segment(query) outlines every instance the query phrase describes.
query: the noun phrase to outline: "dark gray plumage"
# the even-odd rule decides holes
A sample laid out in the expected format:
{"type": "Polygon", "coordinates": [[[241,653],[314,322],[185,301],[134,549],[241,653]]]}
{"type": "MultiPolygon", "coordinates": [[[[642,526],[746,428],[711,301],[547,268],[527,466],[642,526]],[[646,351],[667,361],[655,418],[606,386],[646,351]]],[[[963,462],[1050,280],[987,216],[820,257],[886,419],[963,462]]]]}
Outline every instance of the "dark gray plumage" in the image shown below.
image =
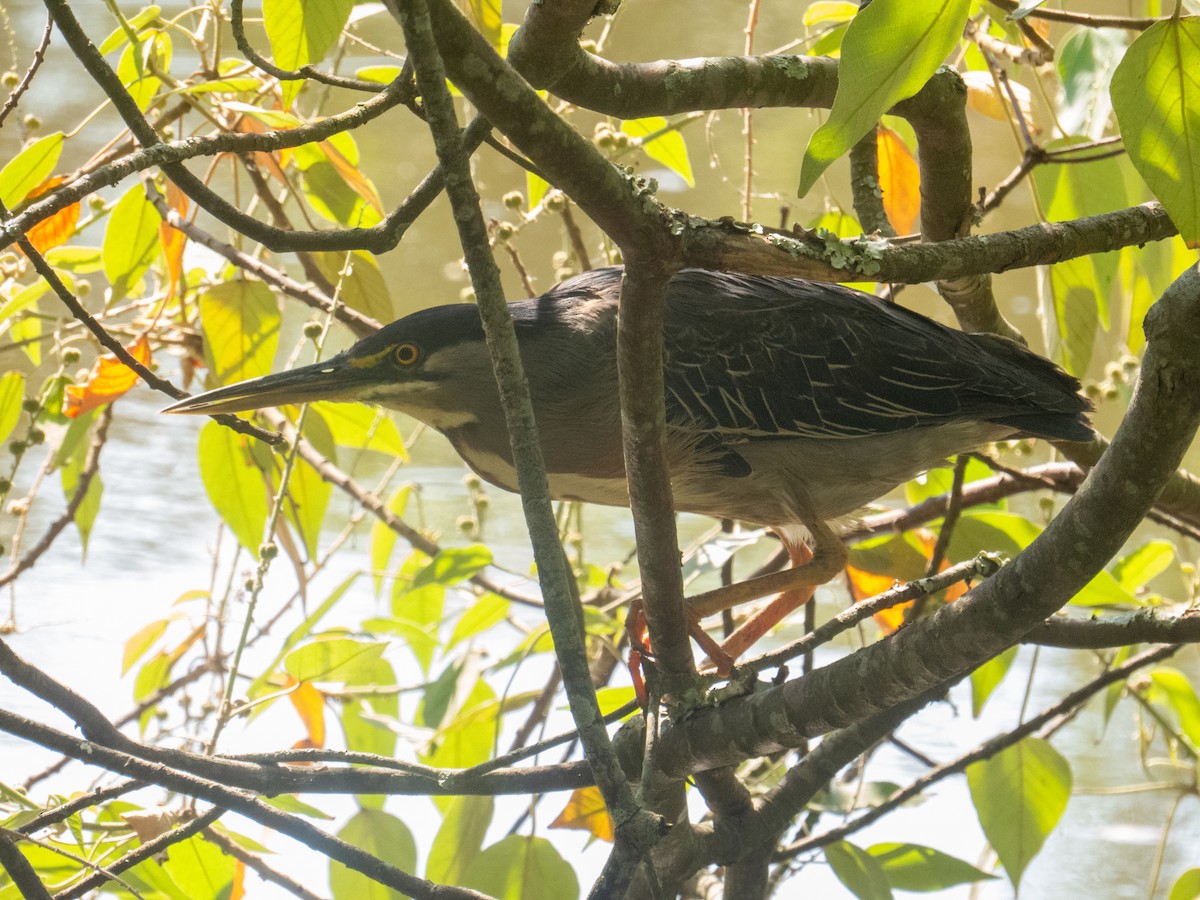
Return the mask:
{"type": "MultiPolygon", "coordinates": [[[[1052,363],[1005,338],[962,333],[865,294],[834,285],[686,269],[675,277],[668,293],[664,339],[668,447],[676,508],[781,527],[823,528],[823,521],[846,515],[952,454],[992,440],[1023,436],[1080,441],[1093,437],[1079,383],[1052,363]]],[[[173,406],[175,412],[228,412],[313,399],[362,400],[400,409],[442,431],[479,475],[506,489],[517,489],[506,434],[476,308],[462,305],[431,308],[396,321],[328,362],[223,388],[173,406]]],[[[541,433],[552,492],[556,497],[627,506],[619,424],[615,348],[621,268],[607,268],[579,275],[536,299],[510,303],[541,433]]]]}

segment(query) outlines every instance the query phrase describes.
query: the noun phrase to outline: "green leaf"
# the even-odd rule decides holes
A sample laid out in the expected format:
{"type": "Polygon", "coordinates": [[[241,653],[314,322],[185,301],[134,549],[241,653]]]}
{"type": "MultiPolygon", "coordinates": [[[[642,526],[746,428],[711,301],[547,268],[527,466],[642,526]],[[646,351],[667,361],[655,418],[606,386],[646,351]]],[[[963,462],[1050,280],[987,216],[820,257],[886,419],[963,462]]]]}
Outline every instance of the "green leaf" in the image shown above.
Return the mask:
{"type": "Polygon", "coordinates": [[[20,418],[25,389],[25,375],[18,371],[9,371],[0,378],[0,443],[5,442],[12,433],[20,418]]]}
{"type": "Polygon", "coordinates": [[[459,618],[446,644],[447,651],[458,643],[485,631],[505,619],[511,604],[508,600],[490,592],[475,600],[472,604],[459,618]]]}
{"type": "Polygon", "coordinates": [[[549,183],[540,177],[528,172],[526,174],[527,198],[527,202],[529,209],[533,209],[540,203],[550,187],[549,183]]]}
{"type": "Polygon", "coordinates": [[[1112,78],[1110,91],[1125,147],[1132,163],[1167,211],[1190,248],[1200,243],[1200,108],[1200,18],[1182,17],[1158,22],[1145,31],[1132,43],[1112,78]]]}
{"type": "Polygon", "coordinates": [[[1038,853],[1065,810],[1070,795],[1072,779],[1069,763],[1047,742],[1036,738],[1027,738],[992,757],[969,766],[966,773],[971,796],[984,832],[1016,889],[1027,865],[1038,853]]]}
{"type": "Polygon", "coordinates": [[[379,642],[369,643],[348,638],[333,637],[316,640],[300,647],[288,654],[283,661],[284,670],[298,681],[328,682],[333,681],[345,682],[370,670],[386,648],[387,644],[379,642]]]}
{"type": "MultiPolygon", "coordinates": [[[[395,531],[382,521],[376,518],[371,530],[371,564],[374,580],[375,593],[378,598],[381,591],[384,575],[389,565],[398,535],[395,531]]],[[[405,484],[395,490],[387,502],[387,510],[398,518],[402,518],[413,490],[412,484],[405,484]]]]}
{"type": "Polygon", "coordinates": [[[454,708],[453,699],[447,712],[448,722],[437,734],[428,753],[422,756],[427,764],[442,768],[465,768],[484,762],[491,756],[497,734],[497,719],[500,711],[494,690],[480,677],[458,709],[454,708]]]}
{"type": "Polygon", "coordinates": [[[890,900],[893,895],[882,866],[878,860],[868,852],[846,841],[840,841],[824,847],[825,857],[836,877],[860,900],[890,900]]]}
{"type": "MultiPolygon", "coordinates": [[[[349,17],[354,0],[263,0],[264,23],[276,65],[285,69],[295,71],[307,65],[321,61],[338,38],[349,17]]],[[[287,80],[282,83],[284,108],[289,109],[304,82],[300,80],[287,80]]]]}
{"type": "MultiPolygon", "coordinates": [[[[103,491],[103,481],[97,471],[88,484],[86,494],[74,512],[73,521],[79,533],[84,556],[86,557],[88,539],[99,510],[103,491]]],[[[63,492],[66,500],[70,502],[77,492],[85,461],[85,454],[77,453],[62,467],[60,475],[63,492]]]]}
{"type": "Polygon", "coordinates": [[[971,0],[934,0],[917,4],[903,0],[876,0],[852,18],[842,43],[837,93],[828,120],[812,135],[802,163],[799,194],[804,197],[827,167],[860,140],[894,104],[918,92],[961,40],[971,0]]]}
{"type": "Polygon", "coordinates": [[[1058,46],[1055,59],[1061,83],[1062,99],[1057,108],[1056,117],[1065,134],[1082,134],[1092,139],[1102,138],[1112,110],[1109,88],[1113,74],[1126,49],[1125,32],[1115,29],[1080,27],[1072,30],[1058,46]]]}
{"type": "Polygon", "coordinates": [[[979,717],[987,700],[1006,675],[1016,657],[1017,647],[1011,647],[974,670],[970,676],[972,696],[972,713],[975,718],[979,717]]]}
{"type": "Polygon", "coordinates": [[[269,510],[269,505],[264,479],[250,452],[249,438],[210,420],[201,429],[198,445],[200,475],[211,502],[241,544],[257,558],[263,538],[269,510]]]}
{"type": "MultiPolygon", "coordinates": [[[[380,717],[396,720],[400,712],[397,692],[386,690],[397,685],[394,669],[386,659],[378,657],[352,669],[346,681],[347,687],[368,687],[384,689],[369,698],[344,701],[342,720],[347,750],[372,753],[382,756],[395,756],[397,733],[381,722],[380,717]]],[[[366,797],[359,797],[362,805],[382,805],[383,797],[368,801],[366,797]]]]}
{"type": "Polygon", "coordinates": [[[354,74],[357,79],[383,84],[389,84],[397,78],[403,71],[402,67],[391,65],[376,65],[362,67],[355,70],[354,74]]]}
{"type": "Polygon", "coordinates": [[[132,32],[136,35],[144,27],[155,20],[161,14],[161,8],[157,5],[151,5],[142,9],[135,15],[127,18],[125,24],[128,28],[120,26],[112,30],[99,46],[100,55],[105,55],[122,46],[128,41],[128,31],[132,32]]]}
{"type": "Polygon", "coordinates": [[[1086,372],[1092,356],[1100,323],[1099,304],[1094,268],[1090,257],[1082,257],[1052,265],[1050,275],[1051,297],[1053,308],[1053,330],[1047,328],[1047,343],[1053,354],[1061,358],[1064,368],[1075,375],[1082,375],[1086,372]]]}
{"type": "Polygon", "coordinates": [[[352,251],[348,274],[342,274],[346,261],[346,253],[326,252],[313,254],[317,267],[338,290],[338,296],[348,307],[371,317],[384,324],[391,322],[396,317],[395,308],[386,281],[378,264],[373,256],[365,251],[352,251]]]}
{"type": "Polygon", "coordinates": [[[361,450],[369,450],[404,460],[408,460],[408,454],[395,423],[385,410],[359,403],[341,403],[320,401],[312,404],[312,408],[324,419],[336,445],[361,450]]]}
{"type": "Polygon", "coordinates": [[[961,884],[993,879],[995,875],[987,873],[964,861],[928,847],[909,843],[880,843],[870,847],[868,851],[878,862],[892,888],[907,891],[924,892],[941,890],[961,884]]]}
{"type": "Polygon", "coordinates": [[[163,73],[169,73],[173,50],[169,34],[161,30],[154,30],[147,33],[144,39],[135,46],[131,44],[124,49],[116,67],[116,75],[126,87],[141,112],[145,113],[162,85],[162,79],[152,73],[156,70],[163,73]]]}
{"type": "MultiPolygon", "coordinates": [[[[305,460],[297,459],[290,475],[283,510],[288,521],[302,540],[310,559],[317,558],[321,531],[334,486],[305,460]]],[[[325,458],[332,458],[334,451],[333,439],[321,418],[309,415],[305,421],[304,436],[325,458]]],[[[281,459],[277,465],[280,478],[283,467],[281,459]]]]}
{"type": "Polygon", "coordinates": [[[471,577],[492,563],[493,557],[491,550],[484,545],[473,545],[468,547],[444,549],[427,565],[417,574],[412,583],[414,589],[431,584],[451,585],[471,577]]]}
{"type": "Polygon", "coordinates": [[[1143,587],[1167,569],[1176,556],[1175,546],[1167,540],[1151,540],[1131,553],[1119,560],[1113,568],[1113,575],[1124,589],[1134,592],[1143,587]]]}
{"type": "Polygon", "coordinates": [[[226,854],[217,846],[198,835],[194,835],[186,840],[170,846],[167,852],[167,860],[162,867],[179,888],[183,896],[196,898],[203,897],[217,898],[227,896],[234,877],[235,860],[226,854]]]}
{"type": "Polygon", "coordinates": [[[1188,678],[1183,672],[1172,667],[1160,666],[1150,672],[1151,685],[1150,700],[1167,706],[1174,712],[1179,722],[1181,731],[1191,745],[1193,750],[1200,750],[1200,699],[1188,678]]]}
{"type": "Polygon", "coordinates": [[[691,187],[695,187],[695,182],[685,140],[677,129],[671,129],[667,119],[657,116],[622,121],[620,130],[639,140],[640,145],[646,154],[680,176],[691,187]]]}
{"type": "Polygon", "coordinates": [[[812,29],[817,26],[849,22],[859,11],[858,5],[846,0],[816,0],[806,8],[801,21],[807,29],[812,29]]]}
{"type": "Polygon", "coordinates": [[[105,278],[113,285],[114,302],[126,296],[148,269],[162,249],[159,239],[159,226],[162,220],[152,204],[146,199],[143,187],[138,183],[124,194],[114,206],[107,222],[101,251],[105,278]]]}
{"type": "Polygon", "coordinates": [[[48,250],[44,255],[47,261],[52,267],[59,268],[78,274],[87,274],[102,270],[102,252],[100,247],[70,245],[62,245],[48,250]]]}
{"type": "Polygon", "coordinates": [[[494,798],[486,796],[461,796],[452,798],[446,808],[442,824],[435,837],[430,851],[425,874],[426,879],[435,883],[455,885],[461,884],[467,869],[479,854],[493,815],[494,798]]]}
{"type": "Polygon", "coordinates": [[[1174,884],[1167,900],[1197,900],[1200,896],[1200,868],[1191,868],[1183,873],[1174,884]]]}
{"type": "Polygon", "coordinates": [[[262,798],[264,802],[282,811],[326,821],[334,819],[333,815],[300,800],[293,794],[282,794],[268,798],[262,798]]]}
{"type": "MultiPolygon", "coordinates": [[[[362,809],[351,818],[338,834],[341,839],[362,849],[386,863],[407,872],[414,872],[417,858],[415,841],[409,828],[394,816],[380,810],[362,809]]],[[[330,861],[330,886],[334,900],[400,900],[404,895],[336,861],[330,861]]]]}
{"type": "Polygon", "coordinates": [[[280,318],[278,299],[264,283],[239,279],[219,284],[202,294],[198,302],[205,339],[205,353],[215,387],[269,374],[271,370],[278,345],[280,318]]]}
{"type": "Polygon", "coordinates": [[[543,838],[512,835],[487,848],[475,858],[468,869],[463,885],[486,893],[500,900],[577,900],[579,893],[578,881],[574,871],[550,842],[543,838]]]}
{"type": "Polygon", "coordinates": [[[18,206],[30,192],[50,176],[60,157],[65,137],[62,132],[55,132],[30,144],[9,161],[0,171],[0,201],[11,210],[18,206]]]}
{"type": "Polygon", "coordinates": [[[981,551],[997,552],[1009,556],[1015,556],[1038,536],[1043,529],[1024,517],[1011,513],[996,511],[971,510],[962,515],[951,539],[949,557],[957,562],[973,558],[981,551]]]}

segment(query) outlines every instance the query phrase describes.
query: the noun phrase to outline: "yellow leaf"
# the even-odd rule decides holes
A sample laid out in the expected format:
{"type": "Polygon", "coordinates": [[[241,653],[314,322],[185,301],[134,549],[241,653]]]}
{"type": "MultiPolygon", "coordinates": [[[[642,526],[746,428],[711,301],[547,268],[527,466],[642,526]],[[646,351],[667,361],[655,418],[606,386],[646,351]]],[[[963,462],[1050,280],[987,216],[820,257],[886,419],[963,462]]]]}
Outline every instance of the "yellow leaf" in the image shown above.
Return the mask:
{"type": "Polygon", "coordinates": [[[920,174],[918,166],[910,150],[896,132],[884,126],[878,128],[878,173],[885,211],[891,223],[899,234],[908,234],[912,232],[920,209],[920,174]]]}
{"type": "MultiPolygon", "coordinates": [[[[75,418],[84,413],[117,399],[131,389],[138,380],[138,375],[114,356],[106,355],[98,360],[87,383],[83,386],[69,385],[65,388],[66,394],[63,411],[68,418],[75,418]]],[[[152,362],[149,341],[143,335],[127,348],[134,359],[146,366],[152,362]]]]}
{"type": "MultiPolygon", "coordinates": [[[[66,207],[31,227],[25,234],[36,250],[43,253],[66,242],[74,234],[80,215],[80,203],[77,202],[66,207]]],[[[29,199],[34,199],[50,191],[66,180],[65,176],[55,176],[44,181],[30,192],[29,199]]]]}
{"type": "Polygon", "coordinates": [[[961,73],[967,88],[967,103],[970,108],[988,117],[1002,121],[1013,119],[1013,107],[1012,98],[1015,98],[1022,117],[1033,134],[1039,133],[1040,129],[1033,122],[1030,90],[1021,84],[1010,80],[1006,89],[1000,88],[990,72],[982,70],[974,70],[961,73]]]}
{"type": "Polygon", "coordinates": [[[318,144],[330,162],[349,187],[382,216],[384,212],[382,201],[370,179],[365,177],[356,162],[349,159],[345,156],[329,141],[322,141],[318,144]]]}
{"type": "MultiPolygon", "coordinates": [[[[164,220],[158,228],[168,271],[168,286],[167,303],[173,300],[183,273],[183,257],[187,236],[164,220]]],[[[189,205],[188,199],[172,182],[167,181],[167,200],[169,207],[182,218],[187,216],[189,205]]]]}
{"type": "Polygon", "coordinates": [[[552,828],[583,830],[587,831],[597,838],[609,842],[614,842],[614,827],[598,788],[594,786],[576,789],[572,794],[567,805],[550,826],[552,828]]]}
{"type": "Polygon", "coordinates": [[[303,746],[319,748],[324,746],[325,740],[324,696],[310,681],[298,682],[292,677],[288,675],[288,685],[296,685],[288,696],[306,729],[306,736],[303,746]]]}

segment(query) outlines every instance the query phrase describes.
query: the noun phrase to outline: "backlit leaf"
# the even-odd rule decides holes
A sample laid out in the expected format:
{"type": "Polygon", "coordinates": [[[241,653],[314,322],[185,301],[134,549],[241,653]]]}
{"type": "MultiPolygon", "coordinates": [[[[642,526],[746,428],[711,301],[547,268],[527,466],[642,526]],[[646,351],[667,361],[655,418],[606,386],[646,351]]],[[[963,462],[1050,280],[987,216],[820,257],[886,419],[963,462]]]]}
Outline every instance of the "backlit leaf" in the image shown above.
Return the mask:
{"type": "Polygon", "coordinates": [[[312,404],[313,410],[318,412],[327,425],[335,443],[339,446],[360,450],[370,450],[407,461],[408,454],[396,425],[386,411],[358,403],[338,403],[321,401],[312,404]]]}
{"type": "MultiPolygon", "coordinates": [[[[390,563],[392,553],[398,536],[396,532],[381,520],[376,519],[371,528],[371,565],[374,576],[375,594],[379,595],[382,588],[384,574],[390,563]]],[[[411,484],[406,484],[395,490],[387,503],[387,510],[398,518],[402,518],[413,489],[411,484]]]]}
{"type": "Polygon", "coordinates": [[[1006,748],[993,757],[973,764],[966,771],[971,796],[984,832],[999,858],[1015,888],[1028,864],[1037,854],[1065,811],[1071,790],[1072,778],[1068,762],[1047,742],[1037,738],[1027,738],[1014,745],[1006,748]]]}
{"type": "Polygon", "coordinates": [[[211,502],[241,544],[257,558],[268,516],[269,506],[264,479],[250,452],[249,438],[223,426],[214,421],[208,421],[201,430],[198,445],[201,477],[211,502]]]}
{"type": "Polygon", "coordinates": [[[426,879],[441,884],[460,884],[468,868],[479,853],[492,819],[494,808],[494,798],[487,796],[462,796],[452,798],[447,804],[441,825],[431,847],[425,873],[426,879]]]}
{"type": "Polygon", "coordinates": [[[972,698],[972,714],[975,718],[979,717],[988,699],[1009,671],[1017,653],[1017,647],[1011,647],[972,671],[970,678],[972,698]]]}
{"type": "MultiPolygon", "coordinates": [[[[37,223],[26,232],[26,236],[35,249],[43,253],[61,245],[74,235],[80,216],[81,203],[76,202],[66,206],[47,218],[37,223]]],[[[65,176],[54,176],[43,182],[30,192],[31,199],[43,196],[65,181],[65,176]]]]}
{"type": "Polygon", "coordinates": [[[161,218],[152,204],[146,199],[143,187],[138,183],[124,194],[113,207],[106,225],[102,249],[102,256],[104,275],[112,285],[115,298],[121,298],[128,294],[151,265],[161,248],[158,231],[161,218]]]}
{"type": "MultiPolygon", "coordinates": [[[[87,382],[83,385],[69,385],[65,387],[66,397],[63,412],[70,419],[117,399],[129,391],[139,380],[139,376],[129,367],[112,355],[105,355],[98,359],[87,382]]],[[[135,360],[147,367],[152,362],[148,339],[143,335],[126,349],[135,360]]]]}
{"type": "Polygon", "coordinates": [[[1035,134],[1041,131],[1035,125],[1032,112],[1032,100],[1030,90],[1018,82],[1010,80],[1003,87],[997,83],[989,70],[965,71],[961,75],[967,88],[967,103],[968,107],[990,118],[1002,121],[1015,121],[1016,112],[1013,108],[1013,99],[1015,98],[1018,110],[1027,127],[1035,134]]]}
{"type": "Polygon", "coordinates": [[[1191,868],[1183,873],[1176,881],[1171,890],[1168,900],[1197,900],[1200,896],[1200,868],[1191,868]]]}
{"type": "Polygon", "coordinates": [[[1162,539],[1149,541],[1117,562],[1113,569],[1113,575],[1125,590],[1133,592],[1143,587],[1167,569],[1176,556],[1175,545],[1162,539]]]}
{"type": "Polygon", "coordinates": [[[1150,672],[1152,687],[1150,697],[1152,701],[1162,703],[1170,708],[1177,718],[1181,731],[1190,743],[1193,750],[1200,750],[1200,702],[1195,689],[1186,675],[1174,667],[1160,666],[1150,672]]]}
{"type": "Polygon", "coordinates": [[[920,210],[920,173],[916,161],[908,147],[896,132],[881,125],[878,130],[878,173],[884,208],[893,227],[900,234],[912,233],[920,210]]]}
{"type": "Polygon", "coordinates": [[[49,178],[61,154],[64,138],[63,132],[55,132],[34,142],[22,150],[0,170],[0,201],[11,210],[16,207],[39,185],[49,178]]]}
{"type": "Polygon", "coordinates": [[[482,545],[473,545],[468,547],[444,549],[417,574],[412,583],[413,589],[432,584],[451,585],[468,578],[480,571],[492,562],[493,557],[490,549],[482,545]]]}
{"type": "Polygon", "coordinates": [[[566,806],[548,827],[552,828],[583,830],[599,839],[611,843],[615,838],[614,825],[598,788],[593,786],[574,789],[566,806]]]}
{"type": "Polygon", "coordinates": [[[879,861],[865,850],[846,841],[840,841],[827,845],[824,849],[826,860],[837,878],[858,900],[891,900],[893,895],[886,876],[879,861]]]}
{"type": "Polygon", "coordinates": [[[0,443],[5,443],[17,424],[21,415],[25,389],[25,375],[18,371],[9,371],[0,378],[0,443]]]}
{"type": "Polygon", "coordinates": [[[665,118],[655,116],[622,121],[620,129],[634,138],[639,139],[640,145],[646,154],[680,176],[689,187],[695,187],[695,182],[685,140],[677,129],[668,129],[669,124],[665,118]]]}
{"type": "MultiPolygon", "coordinates": [[[[265,27],[276,65],[287,70],[297,70],[307,65],[321,61],[336,41],[346,23],[353,5],[353,0],[264,0],[262,9],[265,27]]],[[[289,108],[304,82],[299,80],[287,80],[282,83],[284,108],[289,108]]]]}
{"type": "MultiPolygon", "coordinates": [[[[375,809],[360,809],[337,834],[341,839],[362,849],[384,862],[407,872],[415,871],[417,857],[416,846],[412,833],[404,823],[391,814],[375,809]]],[[[333,897],[337,900],[398,900],[404,895],[336,861],[331,861],[329,879],[333,897]]]]}
{"type": "Polygon", "coordinates": [[[902,0],[876,0],[851,19],[842,43],[838,87],[828,120],[813,134],[803,159],[798,195],[806,195],[823,171],[861,139],[894,104],[917,93],[961,39],[970,6],[969,0],[938,0],[917,4],[902,0]]]}
{"type": "Polygon", "coordinates": [[[1200,18],[1180,17],[1157,22],[1133,41],[1112,78],[1110,92],[1126,150],[1134,166],[1170,215],[1189,247],[1196,247],[1200,240],[1200,81],[1200,18]]]}
{"type": "Polygon", "coordinates": [[[574,871],[550,842],[542,838],[512,835],[482,851],[469,868],[463,884],[501,900],[577,900],[579,893],[578,881],[574,871]]]}
{"type": "Polygon", "coordinates": [[[200,296],[199,307],[205,339],[206,355],[215,386],[229,384],[267,374],[271,371],[278,344],[280,316],[277,298],[264,283],[240,279],[216,285],[200,296]]]}
{"type": "Polygon", "coordinates": [[[162,866],[184,897],[223,897],[229,893],[234,876],[235,860],[210,841],[205,840],[198,834],[172,845],[167,849],[167,860],[162,866]]]}
{"type": "Polygon", "coordinates": [[[158,619],[145,626],[127,640],[124,649],[121,672],[123,676],[165,632],[172,619],[158,619]]]}
{"type": "Polygon", "coordinates": [[[338,296],[348,307],[371,317],[384,324],[393,320],[396,316],[391,296],[381,270],[374,257],[365,251],[353,251],[350,255],[349,274],[342,275],[347,254],[334,252],[314,253],[313,257],[318,267],[328,280],[338,288],[338,296]]]}
{"type": "Polygon", "coordinates": [[[987,873],[964,861],[928,847],[909,843],[880,843],[869,847],[868,851],[879,863],[891,887],[898,890],[924,892],[941,890],[961,884],[994,879],[994,875],[987,873]]]}
{"type": "Polygon", "coordinates": [[[346,638],[335,638],[315,640],[298,648],[287,655],[283,662],[284,670],[298,681],[345,681],[364,667],[370,667],[386,648],[386,643],[367,642],[346,638]]]}
{"type": "Polygon", "coordinates": [[[1056,120],[1066,134],[1081,134],[1093,140],[1103,137],[1112,112],[1109,88],[1113,74],[1125,51],[1127,38],[1125,32],[1117,29],[1082,27],[1074,28],[1057,47],[1055,62],[1060,78],[1062,98],[1056,111],[1056,120]]]}
{"type": "Polygon", "coordinates": [[[446,648],[450,649],[458,643],[485,631],[505,618],[511,605],[510,601],[490,592],[474,600],[470,606],[457,620],[451,635],[446,644],[446,648]]]}
{"type": "Polygon", "coordinates": [[[289,692],[288,697],[304,726],[306,735],[306,746],[316,748],[325,747],[325,711],[324,694],[311,683],[306,681],[297,683],[293,680],[295,688],[289,692]]]}

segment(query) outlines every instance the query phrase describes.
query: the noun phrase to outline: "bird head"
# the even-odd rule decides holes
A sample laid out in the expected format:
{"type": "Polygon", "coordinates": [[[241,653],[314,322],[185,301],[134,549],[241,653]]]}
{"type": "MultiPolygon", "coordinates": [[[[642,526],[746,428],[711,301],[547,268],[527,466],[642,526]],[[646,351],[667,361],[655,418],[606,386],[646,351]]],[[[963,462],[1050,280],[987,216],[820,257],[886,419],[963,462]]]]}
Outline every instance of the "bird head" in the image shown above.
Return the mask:
{"type": "Polygon", "coordinates": [[[261,408],[317,401],[356,401],[379,404],[408,412],[436,428],[452,428],[476,418],[474,411],[480,403],[491,402],[496,392],[476,307],[466,305],[436,307],[413,314],[387,326],[326,361],[229,385],[186,399],[164,409],[164,413],[203,414],[237,413],[261,408]]]}

